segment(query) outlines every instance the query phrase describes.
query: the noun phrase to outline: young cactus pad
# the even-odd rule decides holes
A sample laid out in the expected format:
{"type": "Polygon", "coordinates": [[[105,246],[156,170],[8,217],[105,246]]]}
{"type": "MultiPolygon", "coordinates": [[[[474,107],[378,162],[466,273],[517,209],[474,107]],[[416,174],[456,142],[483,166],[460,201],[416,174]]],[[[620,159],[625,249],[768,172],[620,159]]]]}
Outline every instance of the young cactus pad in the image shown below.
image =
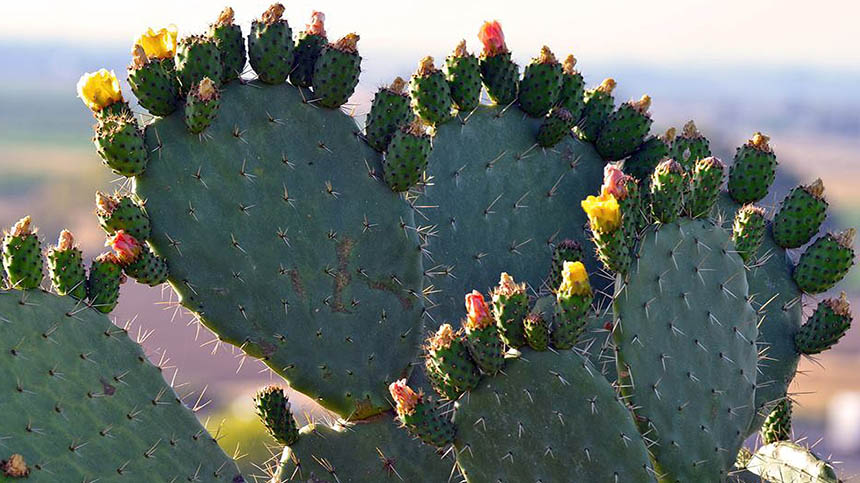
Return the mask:
{"type": "Polygon", "coordinates": [[[28,482],[83,481],[110,480],[122,475],[130,481],[243,481],[235,465],[162,377],[161,369],[150,363],[139,345],[133,342],[123,328],[113,325],[107,317],[70,297],[61,297],[38,290],[0,292],[0,340],[5,344],[0,359],[0,379],[7,384],[0,396],[2,410],[0,460],[19,453],[29,467],[28,482]]]}
{"type": "Polygon", "coordinates": [[[158,119],[147,128],[147,144],[160,153],[135,183],[136,195],[145,200],[152,223],[151,245],[170,265],[171,281],[182,302],[225,341],[242,347],[246,353],[263,359],[295,389],[314,398],[343,417],[364,417],[388,408],[386,384],[403,376],[418,350],[421,331],[421,254],[410,207],[373,174],[381,172],[377,154],[355,136],[355,121],[337,110],[323,109],[304,103],[298,90],[287,85],[252,84],[231,83],[223,87],[219,116],[208,129],[208,141],[187,132],[180,115],[158,119]]]}

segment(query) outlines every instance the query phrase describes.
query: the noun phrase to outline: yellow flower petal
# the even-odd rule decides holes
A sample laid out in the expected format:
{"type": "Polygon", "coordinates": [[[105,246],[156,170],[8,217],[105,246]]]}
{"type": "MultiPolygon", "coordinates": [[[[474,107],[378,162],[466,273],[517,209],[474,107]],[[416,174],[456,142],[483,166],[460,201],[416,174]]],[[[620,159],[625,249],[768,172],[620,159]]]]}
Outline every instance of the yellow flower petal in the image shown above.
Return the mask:
{"type": "Polygon", "coordinates": [[[580,262],[575,262],[565,261],[563,265],[562,274],[562,282],[558,292],[559,296],[569,297],[573,295],[589,295],[592,293],[587,272],[584,265],[580,262]]]}
{"type": "Polygon", "coordinates": [[[123,100],[118,79],[113,71],[108,71],[105,69],[100,69],[99,71],[82,75],[77,85],[77,91],[78,95],[89,108],[96,112],[116,102],[123,100]]]}
{"type": "Polygon", "coordinates": [[[176,50],[178,29],[172,24],[155,32],[151,27],[143,34],[136,39],[135,44],[142,47],[147,57],[160,59],[174,57],[176,50]]]}
{"type": "Polygon", "coordinates": [[[607,191],[603,191],[599,197],[591,195],[581,202],[581,206],[588,216],[592,230],[602,233],[606,233],[614,231],[620,226],[621,216],[618,203],[615,197],[607,191]]]}

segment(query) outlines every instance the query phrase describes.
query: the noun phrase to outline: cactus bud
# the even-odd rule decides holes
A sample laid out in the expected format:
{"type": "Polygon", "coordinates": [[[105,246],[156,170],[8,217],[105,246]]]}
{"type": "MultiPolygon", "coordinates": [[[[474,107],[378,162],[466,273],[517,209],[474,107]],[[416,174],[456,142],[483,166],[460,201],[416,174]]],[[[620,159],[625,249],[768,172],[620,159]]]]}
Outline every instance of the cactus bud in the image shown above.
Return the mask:
{"type": "Polygon", "coordinates": [[[625,175],[624,173],[617,164],[609,163],[604,168],[603,184],[600,192],[607,192],[620,201],[626,199],[628,195],[627,184],[628,182],[632,181],[632,177],[625,175]]]}
{"type": "Polygon", "coordinates": [[[409,431],[427,443],[439,447],[443,447],[453,442],[455,430],[453,423],[445,416],[438,404],[423,402],[423,395],[419,390],[418,394],[408,386],[405,378],[389,384],[389,390],[396,403],[396,410],[400,420],[409,431]]]}
{"type": "Polygon", "coordinates": [[[123,230],[119,230],[111,237],[109,237],[105,244],[113,249],[117,259],[121,265],[127,265],[135,262],[138,258],[142,249],[140,243],[132,236],[128,234],[123,230]]]}
{"type": "Polygon", "coordinates": [[[522,322],[528,311],[528,298],[526,292],[526,287],[524,283],[516,283],[513,277],[503,271],[500,277],[499,285],[494,290],[492,296],[494,313],[499,334],[506,345],[513,347],[520,347],[526,343],[525,341],[522,322]]]}
{"type": "Polygon", "coordinates": [[[765,216],[765,212],[762,208],[752,205],[744,205],[736,214],[733,225],[733,229],[732,240],[734,241],[737,251],[743,260],[748,263],[754,259],[764,237],[766,224],[765,216]]]}
{"type": "Polygon", "coordinates": [[[417,393],[408,386],[405,378],[394,382],[389,385],[389,390],[396,404],[396,410],[399,416],[412,415],[415,411],[416,406],[421,400],[422,396],[421,392],[417,393]]]}
{"type": "Polygon", "coordinates": [[[488,21],[484,22],[479,31],[478,36],[483,45],[483,54],[488,57],[508,52],[506,45],[503,31],[499,22],[495,20],[491,22],[488,21]]]}
{"type": "Polygon", "coordinates": [[[267,429],[270,435],[279,443],[288,446],[294,444],[299,438],[298,429],[291,410],[291,405],[283,388],[274,385],[270,385],[259,391],[254,398],[257,414],[267,429]]]}
{"type": "Polygon", "coordinates": [[[492,324],[493,320],[490,314],[489,308],[482,294],[476,290],[474,290],[465,296],[465,304],[468,316],[467,321],[467,328],[475,330],[482,329],[492,324]]]}

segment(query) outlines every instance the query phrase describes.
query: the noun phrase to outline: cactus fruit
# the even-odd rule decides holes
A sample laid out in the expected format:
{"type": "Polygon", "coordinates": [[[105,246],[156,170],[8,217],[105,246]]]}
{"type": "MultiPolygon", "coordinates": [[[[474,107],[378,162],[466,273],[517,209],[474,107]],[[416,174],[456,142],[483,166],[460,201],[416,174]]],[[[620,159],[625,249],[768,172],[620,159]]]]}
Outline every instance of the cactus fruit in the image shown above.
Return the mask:
{"type": "Polygon", "coordinates": [[[409,88],[412,100],[411,104],[415,114],[431,125],[437,125],[451,119],[452,102],[450,88],[441,70],[435,68],[433,57],[427,56],[422,59],[416,72],[411,78],[409,88]]]}
{"type": "Polygon", "coordinates": [[[461,394],[474,388],[477,384],[480,376],[477,367],[469,355],[469,351],[461,332],[455,332],[449,324],[442,324],[436,332],[427,340],[425,360],[425,368],[428,376],[436,391],[442,396],[452,400],[457,399],[461,394]]]}
{"type": "Polygon", "coordinates": [[[233,461],[227,457],[162,376],[161,369],[150,363],[141,347],[129,338],[127,329],[116,326],[105,316],[73,299],[35,290],[23,292],[0,292],[0,310],[4,323],[0,324],[0,340],[9,342],[0,359],[0,379],[12,385],[3,395],[0,432],[3,436],[1,459],[6,461],[0,473],[0,481],[29,471],[28,481],[90,481],[115,479],[120,477],[150,481],[188,481],[197,480],[233,482],[243,481],[233,461]]]}
{"type": "Polygon", "coordinates": [[[856,231],[852,228],[837,234],[827,234],[816,239],[802,254],[793,273],[793,277],[799,288],[806,293],[815,294],[826,291],[842,280],[854,263],[855,255],[853,247],[856,231]]]}
{"type": "Polygon", "coordinates": [[[204,77],[200,82],[193,86],[188,95],[185,107],[185,123],[188,131],[194,134],[199,134],[206,130],[216,117],[220,103],[220,94],[216,85],[209,77],[204,77]]]}
{"type": "Polygon", "coordinates": [[[843,291],[838,299],[828,299],[819,303],[815,311],[794,336],[794,340],[798,351],[804,354],[816,354],[828,349],[837,343],[850,327],[852,320],[849,303],[843,291]]]}
{"type": "Polygon", "coordinates": [[[543,46],[538,57],[532,60],[530,64],[526,66],[519,88],[519,105],[524,112],[534,117],[541,117],[547,114],[556,103],[559,97],[563,81],[563,71],[562,66],[557,60],[555,56],[547,46],[543,46]]]}
{"type": "Polygon", "coordinates": [[[286,19],[282,18],[285,8],[281,3],[274,3],[264,12],[259,20],[255,19],[252,23],[248,37],[248,56],[250,64],[259,80],[267,84],[279,84],[284,83],[293,66],[295,48],[292,37],[292,31],[286,19]]]}
{"type": "Polygon", "coordinates": [[[569,239],[563,240],[554,247],[551,262],[550,273],[547,282],[549,290],[554,292],[557,291],[563,280],[563,268],[565,262],[580,262],[584,260],[584,254],[582,246],[579,242],[569,239]]]}
{"type": "Polygon", "coordinates": [[[86,274],[82,260],[82,253],[75,243],[72,233],[64,229],[60,234],[58,243],[48,251],[46,258],[53,287],[59,295],[68,295],[79,300],[84,300],[86,296],[86,274]]]}
{"type": "Polygon", "coordinates": [[[840,483],[831,463],[820,458],[809,450],[789,441],[780,441],[760,447],[754,454],[746,466],[749,471],[761,477],[763,481],[771,481],[805,483],[840,483]]]}
{"type": "Polygon", "coordinates": [[[558,106],[567,110],[571,115],[574,121],[579,120],[584,108],[584,82],[582,74],[575,68],[577,60],[573,55],[569,55],[562,64],[563,75],[562,86],[559,93],[558,106]]]}
{"type": "Polygon", "coordinates": [[[316,103],[323,107],[330,108],[336,108],[346,103],[353,93],[359,79],[361,58],[358,53],[357,46],[359,36],[353,32],[346,35],[334,43],[330,43],[323,47],[315,63],[313,75],[313,90],[316,103]]]}
{"type": "Polygon", "coordinates": [[[220,53],[214,40],[206,36],[194,35],[179,40],[175,61],[176,73],[180,86],[180,92],[186,95],[190,92],[206,77],[213,81],[216,87],[220,86],[223,75],[220,53]]]}
{"type": "Polygon", "coordinates": [[[692,170],[698,160],[711,156],[711,152],[708,139],[701,134],[695,124],[691,119],[683,127],[681,134],[676,137],[671,135],[671,150],[669,156],[683,166],[686,171],[692,170]]]}
{"type": "Polygon", "coordinates": [[[162,58],[149,58],[141,45],[136,44],[132,50],[133,59],[127,70],[127,79],[132,91],[138,99],[140,105],[156,116],[163,116],[171,114],[176,109],[178,101],[178,84],[176,80],[173,53],[168,57],[162,58]]]}
{"type": "Polygon", "coordinates": [[[322,12],[317,11],[313,11],[311,15],[311,21],[306,26],[305,30],[299,33],[298,37],[295,44],[295,51],[292,71],[289,76],[291,84],[298,87],[309,87],[313,85],[313,75],[315,63],[323,48],[328,42],[324,24],[325,16],[322,12]]]}
{"type": "Polygon", "coordinates": [[[683,166],[673,160],[665,160],[656,167],[652,175],[650,186],[651,212],[656,219],[662,223],[667,224],[674,222],[680,214],[680,210],[683,205],[683,198],[686,188],[686,177],[683,166]]]}
{"type": "Polygon", "coordinates": [[[766,224],[765,213],[763,209],[754,205],[745,205],[737,211],[733,224],[732,233],[732,241],[734,242],[736,251],[741,257],[745,263],[750,263],[756,259],[758,250],[762,243],[766,228],[766,224]]]}
{"type": "Polygon", "coordinates": [[[365,139],[372,148],[380,152],[384,152],[399,128],[409,125],[414,118],[408,95],[404,91],[406,82],[398,76],[389,87],[380,88],[375,95],[366,122],[365,130],[366,134],[365,139]]]}
{"type": "Polygon", "coordinates": [[[598,259],[612,272],[626,273],[629,267],[631,259],[629,253],[631,240],[627,238],[622,227],[622,214],[618,201],[612,193],[604,189],[599,196],[590,195],[581,202],[581,207],[588,217],[591,234],[597,250],[598,259]]]}
{"type": "Polygon", "coordinates": [[[115,257],[123,267],[123,271],[139,283],[151,286],[157,286],[167,281],[168,273],[167,265],[165,260],[152,252],[146,244],[140,242],[122,230],[118,230],[113,236],[108,239],[106,245],[111,246],[115,253],[115,257]]]}
{"type": "Polygon", "coordinates": [[[545,118],[538,131],[536,139],[538,145],[545,148],[553,147],[569,135],[574,122],[574,117],[565,108],[555,107],[550,112],[545,118]]]}
{"type": "Polygon", "coordinates": [[[526,344],[523,322],[528,313],[529,305],[525,284],[515,282],[512,276],[503,271],[498,285],[493,291],[492,296],[493,310],[499,335],[504,343],[510,347],[517,348],[526,344]]]}
{"type": "Polygon", "coordinates": [[[717,201],[724,178],[725,166],[717,157],[708,157],[697,160],[690,174],[690,188],[687,201],[687,210],[691,217],[696,218],[708,216],[717,201]]]}
{"type": "Polygon", "coordinates": [[[593,299],[593,294],[584,265],[580,262],[565,262],[563,269],[563,281],[556,294],[558,311],[555,318],[555,323],[551,336],[552,344],[556,349],[563,350],[572,348],[586,327],[587,321],[586,317],[593,299]]]}
{"type": "Polygon", "coordinates": [[[88,301],[92,307],[104,313],[109,313],[116,307],[119,296],[120,286],[125,280],[122,270],[122,266],[113,253],[103,253],[92,260],[86,285],[88,301]]]}
{"type": "Polygon", "coordinates": [[[734,253],[728,232],[706,220],[685,220],[675,223],[658,225],[657,230],[649,230],[639,245],[637,257],[641,262],[632,265],[628,280],[617,278],[614,309],[621,328],[614,330],[622,394],[631,402],[643,430],[657,443],[651,447],[655,460],[655,469],[671,481],[702,481],[727,476],[752,418],[757,356],[756,337],[757,315],[747,300],[748,288],[743,261],[734,253]],[[678,303],[668,303],[669,297],[675,298],[678,303]]]}
{"type": "Polygon", "coordinates": [[[545,481],[653,481],[653,473],[643,437],[639,435],[627,409],[617,398],[615,391],[588,362],[573,351],[551,352],[537,352],[527,351],[519,358],[509,360],[502,374],[485,378],[471,394],[456,403],[454,422],[457,427],[457,461],[466,479],[471,482],[508,481],[524,482],[545,481]]]}
{"type": "Polygon", "coordinates": [[[505,43],[504,34],[498,21],[484,22],[479,31],[478,37],[484,47],[479,59],[481,77],[490,99],[498,105],[505,106],[510,104],[517,98],[519,78],[519,67],[512,61],[510,52],[505,43]]]}
{"type": "Polygon", "coordinates": [[[826,211],[828,204],[823,197],[824,185],[820,178],[809,185],[796,187],[786,196],[773,220],[772,226],[774,239],[782,248],[797,248],[807,243],[818,231],[826,216],[826,211]]]}
{"type": "Polygon", "coordinates": [[[110,195],[100,192],[96,192],[96,213],[100,225],[107,234],[114,234],[118,230],[123,230],[138,240],[145,240],[149,238],[151,231],[151,224],[148,216],[144,211],[140,203],[131,196],[118,194],[110,195]]]}
{"type": "Polygon", "coordinates": [[[784,399],[778,403],[764,421],[761,431],[761,435],[762,443],[766,445],[779,441],[791,441],[791,426],[792,404],[791,399],[784,399]]]}
{"type": "Polygon", "coordinates": [[[549,340],[550,323],[545,319],[545,314],[540,312],[534,312],[527,315],[523,322],[526,342],[530,348],[536,351],[544,351],[548,350],[549,340]]]}
{"type": "Polygon", "coordinates": [[[253,399],[257,414],[271,436],[280,444],[288,446],[296,442],[299,437],[299,430],[291,410],[289,399],[283,388],[275,385],[270,385],[259,391],[253,399]]]}
{"type": "Polygon", "coordinates": [[[7,281],[10,288],[23,290],[38,288],[43,278],[43,268],[44,264],[41,253],[41,243],[34,227],[31,226],[32,222],[30,217],[26,216],[15,223],[11,230],[4,233],[2,245],[2,259],[7,281]]]}
{"type": "Polygon", "coordinates": [[[107,115],[99,121],[95,129],[94,141],[98,153],[104,162],[114,173],[124,176],[133,176],[143,173],[149,160],[149,154],[144,144],[144,136],[131,112],[114,115],[107,115]]]}
{"type": "Polygon", "coordinates": [[[504,346],[500,337],[498,329],[481,292],[474,290],[465,296],[465,301],[467,312],[467,317],[463,323],[467,348],[472,358],[483,373],[492,375],[499,371],[504,365],[504,346]]]}
{"type": "Polygon", "coordinates": [[[425,443],[439,447],[445,447],[453,442],[455,431],[454,426],[437,402],[432,400],[426,400],[421,392],[416,392],[408,386],[405,379],[401,379],[392,383],[388,388],[396,404],[396,411],[399,419],[406,428],[425,443]]]}
{"type": "Polygon", "coordinates": [[[596,148],[603,158],[611,161],[623,159],[630,155],[640,146],[650,130],[652,119],[648,112],[651,102],[650,96],[644,94],[639,101],[631,101],[623,103],[617,110],[608,115],[605,123],[601,128],[595,143],[596,148]]]}
{"type": "Polygon", "coordinates": [[[353,424],[340,422],[335,423],[311,422],[300,430],[299,440],[291,446],[284,448],[279,465],[270,482],[275,483],[294,481],[305,481],[319,483],[352,483],[394,481],[415,482],[427,481],[442,482],[457,474],[451,451],[444,454],[431,445],[421,444],[408,432],[399,428],[390,411],[380,415],[353,424]]]}
{"type": "Polygon", "coordinates": [[[671,142],[675,135],[675,129],[671,128],[662,136],[652,136],[648,138],[624,161],[623,166],[624,171],[635,178],[643,189],[650,187],[651,176],[658,164],[669,156],[671,142]]]}
{"type": "Polygon", "coordinates": [[[432,145],[430,137],[419,122],[414,121],[408,125],[400,128],[393,135],[385,153],[383,164],[383,176],[385,181],[392,190],[396,192],[406,191],[415,185],[421,178],[427,166],[432,145]]]}
{"type": "Polygon", "coordinates": [[[601,193],[606,192],[612,195],[617,201],[622,218],[622,232],[628,246],[632,246],[633,240],[638,238],[638,231],[644,227],[645,221],[639,187],[634,178],[626,174],[619,168],[618,164],[611,163],[604,166],[604,180],[601,189],[601,193]]]}
{"type": "Polygon", "coordinates": [[[478,59],[466,50],[466,41],[462,40],[456,47],[451,55],[446,58],[444,70],[446,79],[450,88],[451,98],[458,111],[462,113],[468,113],[477,107],[480,102],[482,85],[480,68],[478,59]]]}
{"type": "Polygon", "coordinates": [[[607,78],[598,86],[585,92],[584,97],[584,105],[581,118],[577,126],[576,131],[582,140],[592,142],[596,142],[598,136],[603,126],[614,109],[614,98],[612,93],[616,86],[615,80],[611,78],[607,78]]]}
{"type": "Polygon", "coordinates": [[[739,203],[752,203],[763,199],[766,195],[775,178],[777,162],[775,154],[769,145],[769,137],[756,132],[749,142],[738,148],[734,158],[734,162],[729,171],[728,190],[733,199],[739,203]]]}
{"type": "Polygon", "coordinates": [[[234,10],[230,7],[225,7],[219,15],[218,19],[210,26],[208,35],[214,42],[220,55],[222,78],[221,80],[225,83],[239,78],[245,69],[246,57],[245,39],[240,26],[234,23],[234,10]]]}

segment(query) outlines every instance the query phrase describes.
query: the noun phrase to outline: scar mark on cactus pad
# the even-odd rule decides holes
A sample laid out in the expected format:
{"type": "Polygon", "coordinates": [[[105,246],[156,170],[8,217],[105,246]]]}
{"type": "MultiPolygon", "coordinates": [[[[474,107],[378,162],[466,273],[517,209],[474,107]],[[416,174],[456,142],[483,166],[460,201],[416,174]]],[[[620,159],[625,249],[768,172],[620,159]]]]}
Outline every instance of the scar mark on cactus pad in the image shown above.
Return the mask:
{"type": "Polygon", "coordinates": [[[349,313],[342,300],[342,295],[344,288],[351,282],[351,277],[347,270],[350,256],[354,246],[354,240],[344,237],[337,243],[336,251],[338,262],[338,266],[334,276],[334,282],[333,299],[331,304],[331,308],[333,312],[349,313]]]}
{"type": "Polygon", "coordinates": [[[405,311],[412,309],[413,302],[410,298],[404,295],[399,289],[399,285],[396,283],[390,278],[381,278],[374,280],[368,280],[368,286],[373,289],[386,291],[397,297],[405,311]]]}
{"type": "Polygon", "coordinates": [[[289,270],[289,274],[291,282],[293,289],[300,298],[304,298],[305,296],[304,288],[302,282],[299,272],[297,268],[293,268],[292,270],[289,270]]]}
{"type": "Polygon", "coordinates": [[[103,387],[103,394],[107,396],[111,396],[115,394],[116,390],[115,386],[114,386],[110,384],[103,378],[99,380],[102,383],[103,387]]]}

